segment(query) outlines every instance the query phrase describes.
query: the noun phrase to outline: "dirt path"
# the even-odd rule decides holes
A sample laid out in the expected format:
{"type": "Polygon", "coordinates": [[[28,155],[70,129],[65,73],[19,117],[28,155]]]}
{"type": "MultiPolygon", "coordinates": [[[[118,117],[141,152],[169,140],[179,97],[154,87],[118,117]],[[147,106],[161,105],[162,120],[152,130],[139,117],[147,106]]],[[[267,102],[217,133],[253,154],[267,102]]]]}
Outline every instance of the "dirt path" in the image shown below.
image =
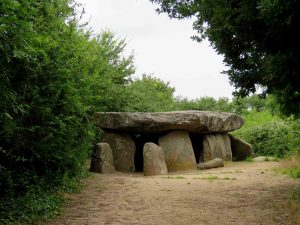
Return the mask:
{"type": "Polygon", "coordinates": [[[151,225],[265,225],[279,224],[286,225],[300,224],[296,220],[297,215],[293,215],[293,211],[289,210],[289,202],[293,193],[300,190],[300,182],[275,173],[272,168],[279,166],[278,162],[244,163],[229,163],[223,168],[200,171],[192,171],[181,173],[173,173],[167,176],[145,177],[141,174],[131,174],[117,173],[109,175],[94,174],[85,181],[86,187],[82,192],[73,196],[71,201],[60,218],[51,223],[51,225],[109,225],[113,224],[128,225],[140,224],[151,225]]]}

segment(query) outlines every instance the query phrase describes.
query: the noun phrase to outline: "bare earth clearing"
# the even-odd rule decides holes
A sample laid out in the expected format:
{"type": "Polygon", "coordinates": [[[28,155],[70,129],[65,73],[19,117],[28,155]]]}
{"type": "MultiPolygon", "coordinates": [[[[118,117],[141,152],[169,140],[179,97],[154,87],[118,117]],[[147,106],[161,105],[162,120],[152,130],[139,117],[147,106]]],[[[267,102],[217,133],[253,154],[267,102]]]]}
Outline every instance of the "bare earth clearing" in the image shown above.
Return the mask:
{"type": "Polygon", "coordinates": [[[274,224],[291,225],[299,224],[299,216],[289,208],[289,204],[293,199],[293,193],[300,193],[300,182],[274,172],[273,168],[279,166],[279,162],[263,162],[251,163],[243,162],[241,163],[229,163],[222,168],[199,171],[190,171],[182,173],[172,173],[167,176],[145,177],[141,174],[116,173],[111,175],[94,174],[84,181],[86,186],[82,192],[71,196],[70,204],[65,208],[63,215],[49,224],[56,225],[99,225],[120,224],[131,225],[135,224],[156,225],[245,225],[270,225],[274,224]]]}

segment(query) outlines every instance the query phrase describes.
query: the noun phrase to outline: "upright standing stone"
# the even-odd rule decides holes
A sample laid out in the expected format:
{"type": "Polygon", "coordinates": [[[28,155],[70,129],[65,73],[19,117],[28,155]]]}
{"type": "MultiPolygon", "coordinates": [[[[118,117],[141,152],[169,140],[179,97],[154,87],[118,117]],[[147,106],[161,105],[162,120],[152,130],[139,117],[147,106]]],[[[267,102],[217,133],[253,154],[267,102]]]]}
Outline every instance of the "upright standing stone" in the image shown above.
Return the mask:
{"type": "Polygon", "coordinates": [[[232,160],[232,156],[230,139],[228,135],[229,134],[218,134],[214,135],[210,134],[209,135],[205,135],[203,139],[203,157],[202,157],[204,162],[211,160],[215,158],[220,158],[224,160],[230,161],[232,160]]]}
{"type": "Polygon", "coordinates": [[[253,153],[252,146],[248,143],[244,141],[232,136],[233,135],[229,135],[231,142],[231,146],[233,158],[234,161],[239,161],[244,160],[248,157],[254,156],[253,155],[253,153]]]}
{"type": "Polygon", "coordinates": [[[224,154],[224,160],[227,161],[232,161],[232,156],[231,143],[229,135],[226,133],[222,134],[219,134],[219,136],[220,136],[222,140],[221,142],[224,143],[224,148],[223,146],[224,154]]]}
{"type": "Polygon", "coordinates": [[[143,151],[144,163],[143,168],[144,174],[145,176],[158,175],[164,175],[168,173],[167,167],[166,164],[164,157],[164,154],[161,148],[157,145],[149,142],[144,145],[143,151]]]}
{"type": "Polygon", "coordinates": [[[134,166],[134,158],[136,147],[131,135],[128,133],[106,133],[103,138],[102,141],[108,143],[111,147],[113,153],[114,165],[116,170],[121,171],[127,172],[134,171],[135,167],[134,166]]]}
{"type": "Polygon", "coordinates": [[[214,135],[205,135],[203,139],[203,151],[202,153],[203,157],[203,162],[205,162],[211,160],[216,157],[217,154],[215,153],[216,145],[216,136],[214,135]]]}
{"type": "Polygon", "coordinates": [[[114,166],[113,159],[112,151],[108,143],[97,143],[95,147],[91,163],[91,171],[105,174],[109,173],[113,173],[115,170],[114,166]]]}
{"type": "Polygon", "coordinates": [[[169,172],[175,171],[192,169],[196,169],[196,165],[197,166],[191,141],[187,132],[185,131],[173,131],[159,138],[159,145],[162,149],[164,153],[165,159],[167,166],[169,172]]]}

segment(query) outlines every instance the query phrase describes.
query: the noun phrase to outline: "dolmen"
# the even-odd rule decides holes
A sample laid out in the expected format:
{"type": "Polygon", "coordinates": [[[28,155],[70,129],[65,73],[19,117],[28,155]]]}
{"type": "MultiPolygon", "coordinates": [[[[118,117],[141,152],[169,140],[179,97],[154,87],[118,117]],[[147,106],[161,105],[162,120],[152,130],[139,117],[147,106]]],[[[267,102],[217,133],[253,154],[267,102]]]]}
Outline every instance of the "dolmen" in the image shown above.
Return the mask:
{"type": "MultiPolygon", "coordinates": [[[[126,172],[143,171],[145,175],[159,175],[177,171],[197,169],[209,164],[212,160],[216,159],[226,161],[239,160],[243,160],[252,155],[252,150],[251,145],[227,133],[238,129],[243,126],[244,122],[242,118],[235,114],[223,112],[197,111],[175,111],[173,112],[100,112],[95,113],[93,118],[95,125],[104,131],[100,141],[96,146],[92,162],[91,170],[96,172],[105,173],[113,172],[114,170],[126,172]]],[[[223,165],[221,161],[219,165],[223,165]]]]}

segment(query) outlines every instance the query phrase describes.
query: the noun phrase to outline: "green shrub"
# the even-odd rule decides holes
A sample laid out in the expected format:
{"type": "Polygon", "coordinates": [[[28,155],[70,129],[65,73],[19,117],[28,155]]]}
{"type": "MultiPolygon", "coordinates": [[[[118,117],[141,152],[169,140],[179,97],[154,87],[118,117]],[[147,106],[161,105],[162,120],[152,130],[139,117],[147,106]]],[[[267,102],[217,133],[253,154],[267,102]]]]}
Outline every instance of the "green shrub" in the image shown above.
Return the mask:
{"type": "Polygon", "coordinates": [[[300,120],[296,120],[292,118],[283,119],[277,116],[272,115],[269,111],[262,111],[258,112],[254,110],[243,114],[242,116],[245,122],[244,126],[240,129],[232,133],[237,136],[251,144],[256,155],[263,155],[281,157],[291,154],[297,153],[300,148],[300,139],[298,138],[300,134],[300,120]]]}
{"type": "Polygon", "coordinates": [[[245,160],[247,162],[253,162],[253,158],[248,156],[245,160]]]}
{"type": "Polygon", "coordinates": [[[285,123],[282,122],[278,123],[268,123],[258,126],[254,127],[253,129],[249,130],[246,137],[248,142],[253,145],[254,152],[258,155],[262,155],[282,157],[283,156],[290,151],[288,144],[289,140],[288,137],[289,127],[285,123]]]}
{"type": "Polygon", "coordinates": [[[47,220],[52,218],[60,214],[62,206],[64,205],[65,200],[64,193],[71,193],[76,192],[80,190],[82,186],[79,180],[83,175],[77,177],[72,179],[65,177],[63,183],[58,187],[51,189],[47,189],[41,185],[32,186],[26,193],[25,195],[14,198],[9,198],[8,196],[0,201],[0,224],[5,225],[20,225],[31,224],[29,225],[38,224],[42,220],[47,220]]]}
{"type": "Polygon", "coordinates": [[[295,153],[299,150],[300,142],[299,137],[300,133],[299,120],[291,121],[277,120],[275,121],[267,122],[256,125],[250,126],[245,127],[247,128],[242,129],[238,132],[236,132],[241,138],[245,140],[251,144],[256,155],[263,155],[270,156],[283,157],[290,154],[295,153]]]}
{"type": "Polygon", "coordinates": [[[28,219],[49,212],[57,206],[59,201],[55,199],[55,192],[49,191],[57,189],[80,174],[91,151],[96,134],[96,129],[89,119],[95,111],[105,110],[120,111],[127,106],[128,93],[126,87],[134,70],[132,56],[124,57],[123,50],[126,45],[124,41],[116,40],[111,32],[104,32],[98,36],[92,36],[78,25],[77,16],[78,6],[74,1],[62,0],[45,1],[41,0],[1,0],[0,7],[0,122],[0,218],[11,220],[24,218],[13,212],[23,213],[28,219]]]}

